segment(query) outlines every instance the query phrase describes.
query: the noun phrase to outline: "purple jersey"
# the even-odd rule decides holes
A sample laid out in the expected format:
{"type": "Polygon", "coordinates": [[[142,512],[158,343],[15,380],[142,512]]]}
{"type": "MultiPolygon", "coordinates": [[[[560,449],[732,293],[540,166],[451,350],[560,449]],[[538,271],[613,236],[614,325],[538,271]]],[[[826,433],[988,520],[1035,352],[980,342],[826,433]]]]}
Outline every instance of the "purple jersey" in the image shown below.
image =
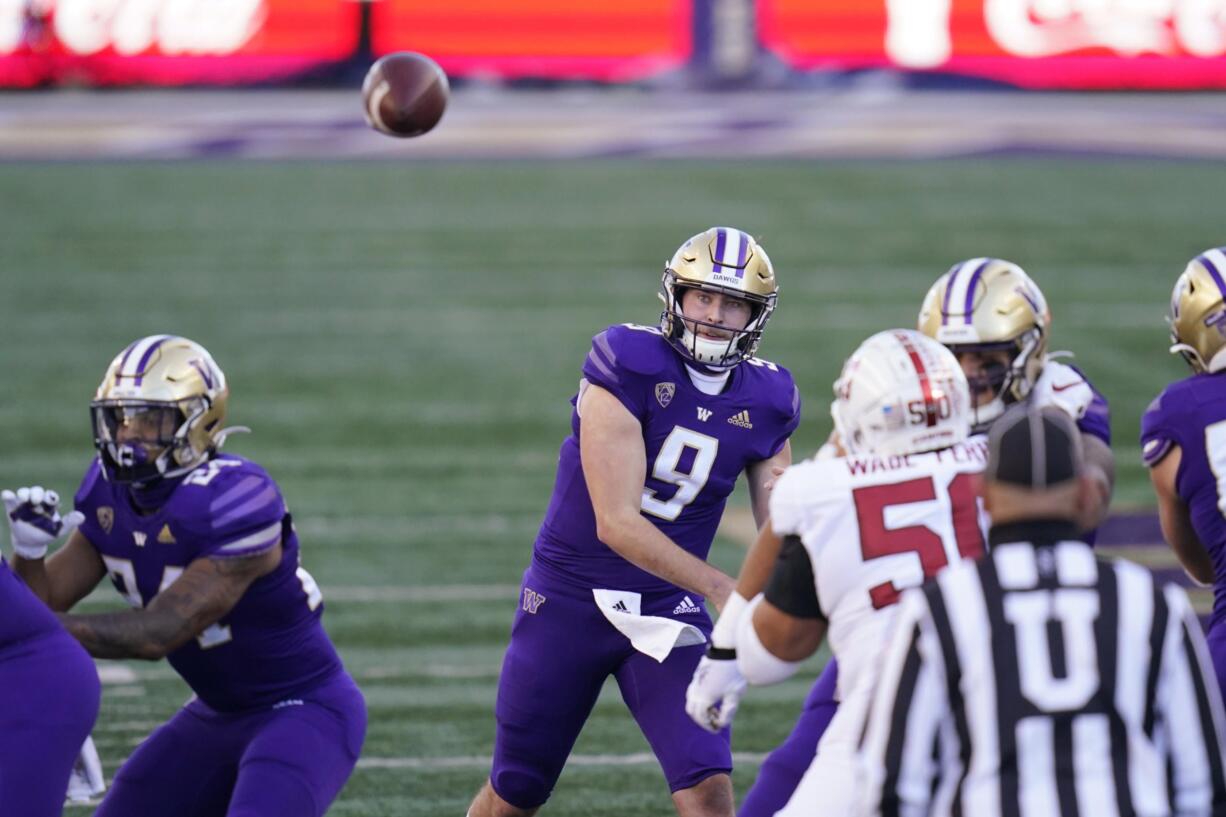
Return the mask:
{"type": "Polygon", "coordinates": [[[54,615],[40,599],[36,597],[0,556],[0,647],[23,641],[37,636],[62,630],[54,615]]]}
{"type": "Polygon", "coordinates": [[[1152,467],[1158,464],[1174,445],[1178,445],[1183,453],[1176,477],[1176,491],[1189,508],[1194,530],[1210,556],[1216,576],[1214,609],[1210,621],[1211,628],[1226,616],[1226,519],[1221,511],[1226,501],[1226,375],[1199,374],[1167,386],[1145,411],[1141,423],[1142,458],[1147,466],[1152,467]]]}
{"type": "MultiPolygon", "coordinates": [[[[590,383],[610,391],[642,425],[647,461],[641,512],[676,544],[699,558],[706,559],[729,495],[746,466],[776,455],[799,423],[800,396],[788,370],[767,361],[752,358],[731,370],[724,392],[709,396],[694,387],[681,357],[656,328],[628,324],[609,327],[595,337],[582,370],[580,393],[590,383]]],[[[627,562],[597,538],[594,513],[580,462],[580,422],[577,410],[572,413],[572,434],[562,443],[554,491],[534,548],[534,560],[552,572],[580,585],[621,589],[645,593],[676,591],[672,585],[627,562]]]]}
{"type": "Polygon", "coordinates": [[[237,456],[219,455],[186,475],[160,507],[144,516],[133,509],[129,487],[105,480],[95,459],[75,496],[75,507],[86,516],[80,530],[98,551],[117,590],[135,607],[144,607],[198,558],[224,559],[248,556],[271,550],[280,540],[284,551],[279,566],[250,585],[233,609],[222,619],[168,656],[169,662],[204,702],[216,710],[229,712],[265,706],[299,695],[342,671],[341,662],[321,625],[322,599],[313,578],[299,565],[299,543],[277,485],[259,465],[237,456]]]}

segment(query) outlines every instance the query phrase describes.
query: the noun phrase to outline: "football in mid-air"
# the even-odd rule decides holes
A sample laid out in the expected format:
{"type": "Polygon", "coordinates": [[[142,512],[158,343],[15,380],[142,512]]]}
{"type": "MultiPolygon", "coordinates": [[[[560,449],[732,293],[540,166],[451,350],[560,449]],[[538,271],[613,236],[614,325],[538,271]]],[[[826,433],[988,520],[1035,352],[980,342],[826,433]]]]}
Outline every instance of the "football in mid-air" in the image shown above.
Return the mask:
{"type": "Polygon", "coordinates": [[[397,52],[382,57],[371,66],[363,82],[362,97],[365,116],[371,126],[382,133],[397,137],[415,137],[430,131],[441,119],[449,100],[449,81],[440,66],[427,56],[412,52],[397,52]]]}

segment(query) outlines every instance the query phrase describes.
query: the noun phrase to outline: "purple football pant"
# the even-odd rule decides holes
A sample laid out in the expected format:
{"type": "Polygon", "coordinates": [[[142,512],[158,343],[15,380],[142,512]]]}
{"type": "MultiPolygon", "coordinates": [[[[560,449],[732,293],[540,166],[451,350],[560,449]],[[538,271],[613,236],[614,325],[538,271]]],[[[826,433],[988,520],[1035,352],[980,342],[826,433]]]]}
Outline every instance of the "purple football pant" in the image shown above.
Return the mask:
{"type": "Polygon", "coordinates": [[[832,658],[827,664],[812,688],[804,704],[802,712],[789,737],[767,757],[738,812],[738,817],[772,817],[785,806],[816,756],[818,743],[829,725],[837,710],[835,695],[837,684],[837,664],[832,658]]]}
{"type": "MultiPolygon", "coordinates": [[[[528,568],[500,677],[496,706],[496,735],[490,783],[504,801],[523,810],[539,807],[548,799],[578,736],[608,676],[615,677],[624,700],[651,747],[673,792],[693,787],[711,775],[731,772],[730,731],[711,735],[692,722],[684,710],[685,692],[705,646],[676,647],[662,664],[634,649],[625,635],[614,628],[599,610],[590,590],[545,578],[535,566],[528,568]]],[[[706,611],[672,615],[685,593],[642,598],[641,614],[676,618],[691,623],[709,636],[711,623],[706,611]]]]}
{"type": "Polygon", "coordinates": [[[313,691],[264,709],[240,713],[218,713],[195,698],[145,740],[119,770],[95,817],[136,817],[158,815],[172,817],[317,817],[323,814],[353,771],[365,737],[366,709],[361,692],[345,672],[313,691]]]}
{"type": "Polygon", "coordinates": [[[72,766],[97,717],[100,700],[100,684],[94,663],[82,647],[64,631],[56,631],[0,648],[0,689],[5,697],[0,704],[0,814],[27,817],[58,817],[62,811],[72,766]]]}

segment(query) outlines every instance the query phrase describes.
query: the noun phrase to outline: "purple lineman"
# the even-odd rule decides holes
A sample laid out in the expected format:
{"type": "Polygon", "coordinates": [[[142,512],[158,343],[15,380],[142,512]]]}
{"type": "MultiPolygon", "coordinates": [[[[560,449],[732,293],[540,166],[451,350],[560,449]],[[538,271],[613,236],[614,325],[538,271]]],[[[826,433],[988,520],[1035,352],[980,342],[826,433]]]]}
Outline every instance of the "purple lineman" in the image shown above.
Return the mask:
{"type": "Polygon", "coordinates": [[[1207,639],[1221,690],[1226,698],[1226,516],[1226,397],[1226,278],[1226,250],[1214,247],[1191,260],[1175,285],[1170,303],[1171,351],[1180,353],[1193,371],[1193,376],[1169,384],[1148,407],[1141,420],[1142,456],[1157,495],[1163,534],[1191,578],[1214,588],[1214,604],[1208,623],[1207,639]]]}
{"type": "Polygon", "coordinates": [[[548,798],[606,679],[612,677],[662,767],[679,814],[732,817],[730,732],[709,734],[690,722],[684,711],[685,690],[712,626],[703,601],[723,604],[733,580],[705,562],[728,498],[742,472],[748,474],[755,513],[764,511],[771,468],[790,463],[789,437],[799,421],[799,395],[788,370],[753,356],[776,299],[774,274],[764,250],[745,232],[717,227],[689,239],[667,264],[663,285],[666,307],[660,327],[614,325],[595,336],[583,367],[569,435],[562,444],[553,494],[527,570],[500,678],[496,707],[496,737],[491,776],[471,806],[470,817],[532,815],[548,798]]]}
{"type": "Polygon", "coordinates": [[[366,730],[365,702],[321,625],[322,598],[316,583],[300,564],[299,543],[279,487],[259,465],[240,457],[217,452],[228,431],[222,427],[228,395],[225,377],[206,350],[185,338],[158,334],[135,341],[112,362],[92,404],[97,455],[74,498],[82,525],[51,559],[17,560],[18,573],[55,610],[68,610],[106,576],[134,610],[100,615],[60,615],[65,627],[94,657],[166,659],[196,694],[174,717],[153,732],[120,768],[97,814],[102,817],[140,814],[247,815],[323,815],[356,765],[366,730]]]}
{"type": "MultiPolygon", "coordinates": [[[[62,809],[72,767],[84,740],[89,734],[99,710],[100,684],[92,661],[82,647],[66,633],[49,610],[12,571],[0,557],[0,689],[6,690],[6,704],[0,708],[0,814],[28,817],[58,817],[62,809]]],[[[30,542],[31,531],[20,531],[20,524],[10,521],[15,548],[28,544],[45,549],[46,538],[41,545],[30,542]]]]}

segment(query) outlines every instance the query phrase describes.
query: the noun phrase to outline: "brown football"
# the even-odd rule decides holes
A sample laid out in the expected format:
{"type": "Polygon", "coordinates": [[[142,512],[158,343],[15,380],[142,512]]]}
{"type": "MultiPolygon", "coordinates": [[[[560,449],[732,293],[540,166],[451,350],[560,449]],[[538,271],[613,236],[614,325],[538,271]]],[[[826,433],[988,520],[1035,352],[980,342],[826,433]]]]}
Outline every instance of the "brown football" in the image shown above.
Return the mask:
{"type": "Polygon", "coordinates": [[[363,83],[362,92],[363,106],[368,123],[377,130],[387,135],[399,137],[414,137],[428,132],[439,122],[446,108],[449,97],[449,82],[443,70],[430,58],[415,52],[398,52],[381,57],[370,68],[363,83]]]}

